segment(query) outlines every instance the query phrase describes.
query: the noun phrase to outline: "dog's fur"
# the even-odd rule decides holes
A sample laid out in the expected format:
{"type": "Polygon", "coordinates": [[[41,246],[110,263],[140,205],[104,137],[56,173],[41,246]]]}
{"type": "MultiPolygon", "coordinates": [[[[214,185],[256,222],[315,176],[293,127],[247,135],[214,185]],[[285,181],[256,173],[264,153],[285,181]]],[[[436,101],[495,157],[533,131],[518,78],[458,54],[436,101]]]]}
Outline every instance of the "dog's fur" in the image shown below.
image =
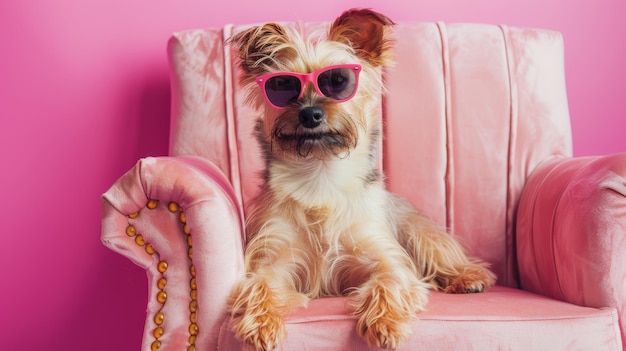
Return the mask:
{"type": "Polygon", "coordinates": [[[238,51],[243,73],[242,81],[249,89],[249,102],[266,112],[258,123],[256,133],[266,158],[265,182],[259,194],[251,203],[248,214],[245,262],[246,275],[236,284],[229,301],[235,335],[257,350],[272,350],[285,336],[284,317],[292,307],[305,305],[309,299],[326,296],[349,295],[357,319],[357,331],[368,343],[382,348],[395,349],[411,333],[410,322],[426,306],[429,288],[440,289],[449,293],[480,292],[494,284],[495,277],[483,262],[468,258],[459,244],[447,233],[418,212],[405,200],[385,190],[382,174],[376,167],[376,151],[382,128],[375,111],[380,102],[383,85],[379,68],[391,64],[391,31],[394,23],[385,16],[370,10],[354,9],[345,12],[334,21],[325,37],[307,39],[277,23],[267,23],[237,34],[230,41],[238,51]],[[308,83],[303,98],[281,110],[269,106],[254,81],[258,75],[277,71],[310,72],[330,65],[356,62],[363,66],[356,97],[340,104],[318,94],[308,83]],[[299,111],[312,106],[321,108],[325,114],[322,124],[314,128],[304,128],[299,121],[299,111]]]}

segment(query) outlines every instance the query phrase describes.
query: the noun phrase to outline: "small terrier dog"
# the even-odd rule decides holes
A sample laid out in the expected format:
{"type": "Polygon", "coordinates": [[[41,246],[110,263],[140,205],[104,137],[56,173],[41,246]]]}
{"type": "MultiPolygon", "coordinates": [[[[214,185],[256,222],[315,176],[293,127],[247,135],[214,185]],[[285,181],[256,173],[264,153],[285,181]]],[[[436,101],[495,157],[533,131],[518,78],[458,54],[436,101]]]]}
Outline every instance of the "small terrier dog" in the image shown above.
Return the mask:
{"type": "Polygon", "coordinates": [[[245,252],[246,275],[235,285],[229,300],[233,329],[237,337],[257,350],[272,350],[286,337],[284,318],[292,307],[306,305],[309,299],[327,296],[348,295],[356,317],[357,332],[368,344],[387,349],[394,349],[411,334],[410,323],[425,306],[430,288],[450,293],[481,292],[494,284],[495,277],[486,263],[467,257],[462,248],[451,236],[413,208],[405,199],[386,191],[381,172],[377,168],[377,144],[381,134],[381,123],[375,112],[384,89],[379,67],[390,66],[393,21],[381,14],[368,9],[353,9],[345,12],[333,22],[325,36],[308,38],[277,23],[267,23],[236,34],[230,41],[238,52],[243,73],[242,81],[249,89],[248,102],[265,111],[255,131],[265,156],[266,164],[263,187],[248,209],[247,240],[245,252]]]}

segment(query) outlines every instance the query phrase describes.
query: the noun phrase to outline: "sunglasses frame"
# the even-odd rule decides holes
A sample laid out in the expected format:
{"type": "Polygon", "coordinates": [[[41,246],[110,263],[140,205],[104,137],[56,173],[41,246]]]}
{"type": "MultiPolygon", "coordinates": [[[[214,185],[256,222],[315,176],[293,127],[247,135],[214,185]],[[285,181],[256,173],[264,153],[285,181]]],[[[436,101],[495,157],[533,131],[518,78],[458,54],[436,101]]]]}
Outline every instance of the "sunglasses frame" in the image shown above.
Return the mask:
{"type": "Polygon", "coordinates": [[[312,84],[315,90],[319,95],[332,98],[323,94],[318,85],[318,79],[321,74],[333,69],[349,69],[355,73],[355,86],[353,92],[347,97],[343,99],[335,99],[335,102],[339,103],[347,101],[354,97],[358,88],[359,78],[359,74],[362,70],[362,65],[358,64],[339,64],[325,67],[310,73],[305,73],[289,72],[287,71],[270,73],[258,76],[255,81],[261,89],[267,102],[273,107],[277,109],[284,109],[289,105],[281,106],[276,105],[268,98],[265,85],[268,80],[274,77],[283,76],[296,77],[300,82],[301,86],[299,94],[296,101],[301,99],[304,95],[305,87],[308,81],[312,84]]]}

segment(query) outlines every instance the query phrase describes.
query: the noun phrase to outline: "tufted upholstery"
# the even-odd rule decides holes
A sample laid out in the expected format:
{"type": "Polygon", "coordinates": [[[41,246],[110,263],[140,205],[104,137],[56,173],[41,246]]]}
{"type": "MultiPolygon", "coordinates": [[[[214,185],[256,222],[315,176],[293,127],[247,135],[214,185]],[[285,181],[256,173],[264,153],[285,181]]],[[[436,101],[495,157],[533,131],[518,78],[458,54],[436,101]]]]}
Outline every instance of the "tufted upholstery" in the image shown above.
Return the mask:
{"type": "MultiPolygon", "coordinates": [[[[473,255],[488,260],[499,277],[498,286],[485,293],[472,295],[449,295],[433,293],[426,311],[414,323],[413,334],[403,349],[492,349],[587,349],[622,350],[626,311],[626,260],[623,253],[626,248],[626,154],[573,159],[563,63],[563,43],[559,32],[477,24],[401,23],[396,27],[395,66],[382,72],[388,88],[378,110],[384,123],[381,163],[390,189],[406,197],[457,236],[473,255]]],[[[143,349],[240,350],[241,346],[231,333],[224,301],[234,281],[242,274],[244,204],[257,192],[263,160],[251,134],[258,112],[245,105],[234,56],[223,40],[247,26],[227,26],[223,29],[186,31],[174,34],[167,46],[171,64],[172,110],[169,157],[143,158],[103,195],[103,243],[147,270],[149,294],[143,349]]],[[[355,323],[343,297],[313,300],[306,309],[295,310],[287,322],[288,338],[282,346],[286,350],[349,350],[368,349],[354,331],[355,323]]],[[[327,23],[289,23],[306,34],[324,28],[327,23]]]]}

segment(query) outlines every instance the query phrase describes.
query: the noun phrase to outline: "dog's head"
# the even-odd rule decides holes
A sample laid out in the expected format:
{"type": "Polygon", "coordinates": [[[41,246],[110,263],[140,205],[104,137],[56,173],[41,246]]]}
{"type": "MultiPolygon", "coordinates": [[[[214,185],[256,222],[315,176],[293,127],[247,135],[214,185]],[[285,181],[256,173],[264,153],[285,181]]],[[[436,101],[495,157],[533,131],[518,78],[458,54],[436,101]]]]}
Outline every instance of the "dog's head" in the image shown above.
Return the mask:
{"type": "Polygon", "coordinates": [[[294,158],[314,158],[344,157],[369,133],[377,122],[373,111],[379,102],[382,86],[380,72],[375,68],[391,64],[391,28],[394,23],[384,15],[365,9],[354,9],[345,12],[333,22],[325,35],[306,37],[277,23],[268,23],[249,29],[234,36],[231,41],[237,48],[243,73],[242,82],[250,88],[249,101],[266,112],[258,131],[266,144],[271,146],[271,153],[275,156],[294,158]]]}

